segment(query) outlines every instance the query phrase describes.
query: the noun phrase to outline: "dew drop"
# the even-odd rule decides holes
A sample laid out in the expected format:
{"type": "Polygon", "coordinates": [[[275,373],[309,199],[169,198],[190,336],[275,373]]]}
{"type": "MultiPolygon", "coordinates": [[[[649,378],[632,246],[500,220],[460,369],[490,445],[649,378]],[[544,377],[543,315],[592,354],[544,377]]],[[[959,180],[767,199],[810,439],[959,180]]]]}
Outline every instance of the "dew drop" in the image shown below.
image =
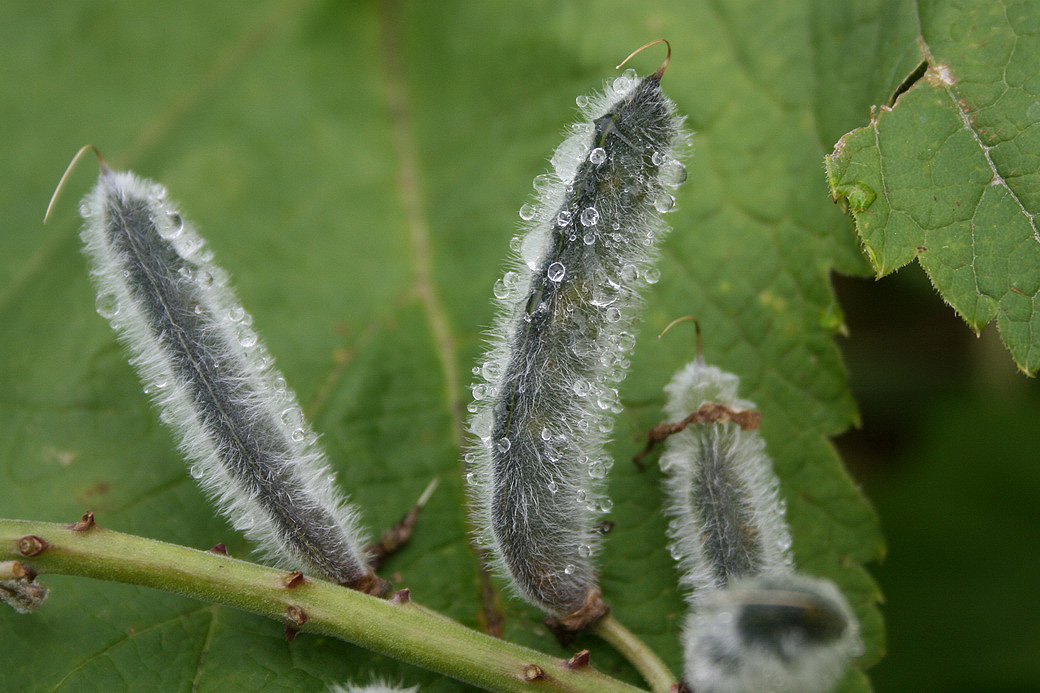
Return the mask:
{"type": "Polygon", "coordinates": [[[559,227],[565,227],[571,222],[572,216],[571,212],[567,210],[561,210],[558,214],[556,218],[556,225],[559,227]]]}
{"type": "Polygon", "coordinates": [[[533,270],[538,268],[544,245],[544,238],[539,234],[531,233],[524,237],[523,243],[521,249],[521,257],[527,266],[533,270]]]}
{"type": "Polygon", "coordinates": [[[586,489],[579,489],[576,494],[577,501],[581,503],[585,502],[588,496],[586,489]]]}
{"type": "Polygon", "coordinates": [[[576,105],[580,108],[584,108],[588,106],[590,101],[589,97],[585,95],[579,95],[575,100],[576,105]]]}
{"type": "Polygon", "coordinates": [[[93,216],[93,211],[89,205],[85,203],[79,204],[79,213],[82,218],[87,219],[93,216]]]}
{"type": "Polygon", "coordinates": [[[675,205],[675,198],[669,193],[663,192],[654,199],[654,205],[658,212],[665,213],[672,211],[675,205]]]}
{"type": "Polygon", "coordinates": [[[623,281],[628,282],[635,280],[638,275],[638,271],[635,265],[631,264],[627,264],[622,267],[620,275],[623,281]]]}
{"type": "Polygon", "coordinates": [[[597,479],[605,478],[607,473],[606,466],[602,460],[595,460],[590,462],[588,468],[588,474],[590,478],[597,479]]]}
{"type": "Polygon", "coordinates": [[[557,482],[552,481],[547,484],[547,488],[550,493],[554,494],[558,491],[559,487],[557,482]]]}
{"type": "Polygon", "coordinates": [[[578,546],[578,552],[579,556],[588,558],[592,553],[592,547],[586,544],[583,544],[578,546]]]}
{"type": "Polygon", "coordinates": [[[544,192],[551,188],[553,184],[552,178],[547,174],[539,174],[533,179],[532,184],[536,191],[540,192],[544,192]]]}
{"type": "Polygon", "coordinates": [[[194,479],[198,479],[202,477],[204,473],[202,464],[197,463],[190,466],[189,473],[194,479]]]}
{"type": "Polygon", "coordinates": [[[493,422],[493,414],[489,409],[485,409],[472,418],[471,422],[470,429],[478,438],[486,438],[490,435],[493,422]]]}
{"type": "Polygon", "coordinates": [[[598,424],[598,430],[603,433],[611,433],[614,428],[614,419],[610,417],[603,417],[598,424]]]}
{"type": "Polygon", "coordinates": [[[526,221],[530,221],[535,217],[536,213],[536,208],[531,204],[525,204],[520,207],[519,211],[519,215],[522,220],[526,221]]]}
{"type": "Polygon", "coordinates": [[[587,227],[590,226],[594,226],[598,221],[600,216],[598,210],[594,207],[590,206],[585,208],[580,215],[580,220],[581,224],[587,227]]]}
{"type": "Polygon", "coordinates": [[[502,369],[501,364],[492,360],[488,360],[481,366],[480,371],[484,378],[490,381],[495,381],[500,376],[502,369]]]}
{"type": "Polygon", "coordinates": [[[507,437],[503,437],[498,440],[496,444],[496,448],[498,452],[503,454],[509,451],[511,447],[511,440],[507,437]]]}
{"type": "Polygon", "coordinates": [[[649,284],[655,284],[659,282],[661,275],[660,270],[655,267],[651,267],[644,272],[644,277],[645,281],[649,284]]]}
{"type": "Polygon", "coordinates": [[[121,309],[120,303],[116,295],[107,293],[98,295],[96,302],[96,310],[101,317],[111,320],[119,314],[121,309]]]}
{"type": "Polygon", "coordinates": [[[600,147],[596,147],[591,150],[589,156],[589,161],[596,165],[603,164],[606,160],[607,156],[604,148],[600,147]]]}
{"type": "Polygon", "coordinates": [[[473,399],[478,401],[482,400],[486,398],[488,392],[488,388],[486,384],[478,384],[473,386],[472,391],[473,399]]]}
{"type": "Polygon", "coordinates": [[[619,309],[615,307],[608,307],[604,314],[604,319],[609,323],[615,323],[621,320],[621,314],[619,309]]]}
{"type": "Polygon", "coordinates": [[[237,337],[240,345],[247,348],[251,348],[257,344],[258,338],[256,332],[246,327],[243,327],[239,329],[237,337]]]}
{"type": "Polygon", "coordinates": [[[478,410],[478,406],[476,402],[472,402],[467,405],[467,411],[470,413],[474,413],[478,410]]]}
{"type": "Polygon", "coordinates": [[[685,166],[679,161],[672,159],[662,165],[659,171],[659,175],[662,183],[669,187],[677,187],[687,180],[687,171],[685,166]]]}
{"type": "Polygon", "coordinates": [[[559,262],[552,262],[547,269],[547,276],[550,281],[559,283],[564,278],[566,270],[564,265],[559,262]]]}
{"type": "Polygon", "coordinates": [[[240,322],[244,319],[245,315],[244,309],[240,306],[233,306],[228,312],[228,319],[233,322],[240,322]]]}
{"type": "Polygon", "coordinates": [[[620,332],[617,338],[617,346],[623,351],[628,351],[635,347],[636,339],[632,333],[626,332],[620,332]]]}
{"type": "Polygon", "coordinates": [[[466,482],[470,485],[476,485],[477,481],[476,472],[468,472],[465,476],[466,482]]]}
{"type": "Polygon", "coordinates": [[[599,508],[600,512],[607,513],[611,511],[613,507],[613,501],[608,498],[603,500],[600,504],[599,508]]]}
{"type": "Polygon", "coordinates": [[[658,151],[655,151],[652,155],[651,159],[652,163],[656,166],[661,166],[667,159],[665,155],[658,151]]]}
{"type": "Polygon", "coordinates": [[[504,280],[500,277],[495,283],[493,287],[493,292],[495,296],[500,299],[505,299],[509,292],[504,280]]]}
{"type": "Polygon", "coordinates": [[[540,436],[543,441],[549,441],[552,435],[550,430],[546,427],[543,427],[540,433],[540,436]]]}
{"type": "Polygon", "coordinates": [[[596,239],[595,233],[590,231],[585,233],[584,233],[582,238],[583,242],[586,246],[590,246],[594,244],[596,239]]]}
{"type": "Polygon", "coordinates": [[[304,440],[305,434],[303,429],[298,427],[294,429],[290,435],[290,438],[295,442],[300,442],[304,440]]]}
{"type": "Polygon", "coordinates": [[[183,218],[177,213],[173,211],[169,211],[166,213],[169,225],[160,225],[159,234],[162,238],[169,240],[176,238],[183,232],[184,226],[183,218]]]}
{"type": "Polygon", "coordinates": [[[591,390],[591,385],[587,380],[579,379],[573,384],[572,388],[575,395],[582,397],[588,395],[591,390]]]}
{"type": "Polygon", "coordinates": [[[303,411],[297,406],[292,406],[283,410],[280,415],[281,422],[287,427],[296,428],[302,424],[303,420],[303,411]]]}
{"type": "Polygon", "coordinates": [[[576,569],[574,565],[572,564],[567,564],[564,569],[564,573],[568,575],[572,575],[575,571],[576,569]]]}

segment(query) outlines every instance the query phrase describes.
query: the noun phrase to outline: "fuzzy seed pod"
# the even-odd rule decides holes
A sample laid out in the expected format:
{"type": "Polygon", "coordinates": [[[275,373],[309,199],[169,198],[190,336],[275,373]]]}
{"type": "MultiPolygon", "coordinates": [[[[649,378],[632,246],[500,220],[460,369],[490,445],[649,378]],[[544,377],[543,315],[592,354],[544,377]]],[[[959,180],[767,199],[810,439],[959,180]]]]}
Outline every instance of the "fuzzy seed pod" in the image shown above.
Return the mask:
{"type": "Polygon", "coordinates": [[[84,200],[80,211],[86,222],[81,234],[98,289],[97,310],[115,328],[162,419],[173,431],[195,477],[227,517],[269,556],[291,567],[311,569],[330,580],[365,591],[381,593],[385,584],[371,571],[356,524],[357,512],[346,502],[295,397],[251,326],[252,321],[229,287],[227,274],[212,262],[212,253],[166,196],[165,188],[131,173],[113,172],[103,165],[97,184],[84,200]]]}
{"type": "Polygon", "coordinates": [[[607,612],[600,597],[594,560],[599,536],[594,528],[597,516],[612,507],[601,488],[612,462],[603,449],[620,408],[616,386],[625,374],[644,288],[658,279],[656,245],[668,230],[659,215],[674,206],[672,191],[686,176],[679,159],[687,144],[673,103],[661,92],[661,72],[639,79],[630,70],[607,86],[604,93],[578,99],[584,117],[552,156],[553,171],[535,178],[537,201],[520,208],[527,232],[514,238],[512,267],[494,286],[499,311],[490,335],[491,346],[477,367],[470,429],[477,440],[466,456],[476,519],[483,543],[491,548],[499,570],[509,577],[518,593],[553,616],[566,629],[581,629],[607,612]]]}
{"type": "MultiPolygon", "coordinates": [[[[793,564],[790,552],[791,541],[777,479],[758,430],[745,430],[733,420],[724,422],[694,423],[668,438],[659,463],[666,473],[667,513],[671,517],[672,553],[680,562],[683,585],[691,591],[693,600],[707,592],[724,587],[734,578],[790,570],[793,564]]],[[[670,420],[678,421],[707,404],[719,405],[735,413],[754,410],[755,404],[738,397],[739,377],[703,362],[700,356],[678,372],[664,389],[669,396],[665,411],[670,420]]]]}
{"type": "Polygon", "coordinates": [[[685,681],[695,693],[744,693],[751,691],[782,693],[824,693],[832,688],[850,660],[861,652],[856,621],[846,600],[832,582],[791,573],[774,574],[736,580],[727,587],[704,594],[687,620],[684,635],[685,681]]]}
{"type": "Polygon", "coordinates": [[[665,411],[671,420],[684,422],[667,440],[660,464],[667,475],[666,492],[673,554],[677,559],[692,608],[683,635],[686,685],[698,693],[740,693],[751,690],[779,693],[823,693],[833,686],[851,658],[860,652],[858,625],[845,599],[831,581],[796,575],[790,551],[791,539],[779,490],[779,483],[756,426],[741,427],[755,405],[738,397],[739,378],[708,364],[700,356],[679,371],[665,389],[669,397],[665,411]],[[701,418],[690,413],[708,413],[701,418]]]}

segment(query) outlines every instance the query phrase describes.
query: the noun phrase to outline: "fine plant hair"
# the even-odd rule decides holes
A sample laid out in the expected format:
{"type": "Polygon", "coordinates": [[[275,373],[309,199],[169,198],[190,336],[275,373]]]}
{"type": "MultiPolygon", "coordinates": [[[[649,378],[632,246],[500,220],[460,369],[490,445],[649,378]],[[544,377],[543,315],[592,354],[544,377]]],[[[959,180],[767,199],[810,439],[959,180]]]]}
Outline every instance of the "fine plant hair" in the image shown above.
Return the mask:
{"type": "Polygon", "coordinates": [[[563,629],[579,630],[608,611],[601,598],[594,558],[598,545],[597,517],[612,507],[602,490],[612,461],[604,451],[616,414],[621,410],[616,387],[625,376],[643,289],[657,280],[657,245],[669,229],[659,216],[675,205],[671,191],[686,177],[680,159],[688,146],[682,119],[661,89],[662,69],[640,80],[631,70],[607,85],[602,93],[577,99],[583,116],[551,157],[552,171],[535,179],[536,201],[520,208],[525,231],[513,239],[511,267],[493,288],[499,311],[489,335],[490,347],[477,366],[470,429],[476,439],[466,456],[480,542],[490,548],[497,566],[520,595],[550,614],[563,629]]]}
{"type": "Polygon", "coordinates": [[[659,463],[665,474],[666,505],[673,551],[691,607],[683,633],[685,683],[696,693],[740,693],[746,691],[774,691],[778,693],[822,693],[830,689],[860,647],[857,623],[844,597],[831,582],[794,573],[790,534],[776,476],[756,424],[745,429],[739,422],[742,413],[754,410],[754,403],[739,398],[739,377],[705,363],[702,352],[696,359],[679,370],[665,388],[668,398],[664,411],[671,420],[689,422],[668,437],[659,463]],[[706,405],[729,415],[701,421],[689,414],[705,410],[706,405]]]}
{"type": "Polygon", "coordinates": [[[851,659],[861,652],[857,623],[845,598],[831,581],[809,577],[791,572],[736,579],[725,588],[704,594],[687,618],[683,634],[685,681],[695,693],[744,693],[750,691],[771,691],[777,693],[824,693],[831,690],[851,659]]]}
{"type": "MultiPolygon", "coordinates": [[[[788,570],[792,567],[791,538],[784,516],[784,505],[779,492],[779,483],[758,430],[744,430],[735,420],[710,423],[695,423],[667,438],[659,464],[666,473],[667,514],[671,517],[672,553],[680,563],[681,581],[695,600],[709,591],[721,588],[737,577],[788,570]]],[[[707,364],[700,355],[677,372],[665,388],[668,398],[665,411],[669,419],[677,422],[706,404],[720,405],[734,412],[755,410],[755,404],[738,396],[739,377],[707,364]]]]}
{"type": "Polygon", "coordinates": [[[386,585],[371,571],[357,525],[357,513],[336,487],[334,476],[293,392],[276,369],[229,284],[228,274],[213,262],[213,254],[173,203],[167,200],[165,187],[127,172],[113,172],[102,162],[100,177],[79,208],[85,221],[81,235],[98,290],[97,309],[116,331],[164,423],[172,429],[195,477],[221,510],[265,555],[290,567],[312,570],[332,581],[372,593],[384,593],[386,585]]]}

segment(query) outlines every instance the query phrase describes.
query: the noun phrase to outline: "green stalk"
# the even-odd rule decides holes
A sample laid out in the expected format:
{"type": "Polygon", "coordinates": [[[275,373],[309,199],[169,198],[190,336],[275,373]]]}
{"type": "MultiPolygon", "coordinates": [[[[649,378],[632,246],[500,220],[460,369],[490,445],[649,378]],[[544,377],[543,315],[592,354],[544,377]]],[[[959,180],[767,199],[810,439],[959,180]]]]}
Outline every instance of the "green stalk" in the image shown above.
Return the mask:
{"type": "Polygon", "coordinates": [[[659,656],[609,613],[594,625],[591,632],[607,642],[633,665],[650,685],[652,693],[668,693],[673,689],[676,679],[659,656]]]}
{"type": "Polygon", "coordinates": [[[102,529],[86,519],[72,526],[48,523],[0,519],[0,561],[17,560],[41,574],[52,573],[81,576],[154,588],[263,615],[280,621],[297,630],[333,636],[380,653],[493,691],[556,691],[600,693],[630,692],[638,689],[607,676],[587,665],[569,669],[566,661],[479,633],[413,602],[399,594],[392,600],[383,600],[340,586],[310,578],[305,581],[291,581],[292,574],[220,555],[102,529]]]}

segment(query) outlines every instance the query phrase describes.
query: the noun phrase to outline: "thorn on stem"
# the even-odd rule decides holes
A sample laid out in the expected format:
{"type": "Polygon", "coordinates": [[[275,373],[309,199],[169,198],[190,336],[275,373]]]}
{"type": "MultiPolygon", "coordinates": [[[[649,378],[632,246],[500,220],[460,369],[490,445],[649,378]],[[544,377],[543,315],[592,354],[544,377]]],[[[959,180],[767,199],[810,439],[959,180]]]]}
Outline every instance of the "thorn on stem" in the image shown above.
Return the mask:
{"type": "Polygon", "coordinates": [[[301,571],[294,571],[284,575],[280,579],[283,587],[287,589],[292,589],[309,583],[301,571]]]}
{"type": "Polygon", "coordinates": [[[228,550],[226,544],[222,542],[220,542],[211,547],[207,552],[219,555],[229,556],[228,550]]]}
{"type": "Polygon", "coordinates": [[[40,554],[49,547],[48,543],[40,537],[33,535],[27,535],[20,538],[17,543],[19,553],[27,557],[32,557],[40,554]]]}
{"type": "Polygon", "coordinates": [[[401,604],[409,603],[411,601],[410,596],[410,589],[404,588],[405,589],[398,590],[394,592],[390,600],[392,603],[401,604]]]}
{"type": "Polygon", "coordinates": [[[70,530],[79,532],[90,530],[96,526],[95,522],[94,513],[90,511],[86,511],[79,521],[67,526],[70,530]]]}
{"type": "Polygon", "coordinates": [[[543,669],[537,665],[533,664],[528,664],[524,666],[523,673],[523,679],[526,681],[533,681],[540,680],[545,678],[545,673],[543,669]]]}
{"type": "Polygon", "coordinates": [[[565,667],[569,669],[576,669],[583,668],[589,665],[590,661],[590,651],[587,649],[580,651],[567,660],[565,667]]]}

